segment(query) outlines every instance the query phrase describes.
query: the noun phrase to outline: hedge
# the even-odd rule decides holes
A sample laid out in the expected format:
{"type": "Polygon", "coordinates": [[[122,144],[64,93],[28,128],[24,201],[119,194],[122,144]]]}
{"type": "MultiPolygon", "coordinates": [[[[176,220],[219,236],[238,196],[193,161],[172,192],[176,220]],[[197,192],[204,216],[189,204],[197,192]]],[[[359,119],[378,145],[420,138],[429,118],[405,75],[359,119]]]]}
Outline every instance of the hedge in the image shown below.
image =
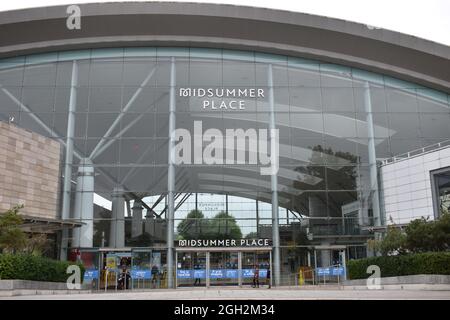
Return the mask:
{"type": "Polygon", "coordinates": [[[355,260],[351,260],[347,262],[348,276],[349,279],[366,279],[371,275],[366,272],[369,265],[376,265],[380,267],[381,277],[403,276],[407,275],[428,274],[450,275],[450,252],[430,252],[428,253],[422,253],[402,255],[373,257],[355,260]]]}
{"type": "MultiPolygon", "coordinates": [[[[7,279],[16,279],[53,282],[65,282],[70,275],[66,273],[67,267],[75,263],[71,262],[54,260],[51,259],[33,255],[25,254],[0,254],[0,279],[4,280],[7,279]]],[[[80,264],[81,274],[81,279],[83,279],[84,271],[84,267],[80,264]]]]}

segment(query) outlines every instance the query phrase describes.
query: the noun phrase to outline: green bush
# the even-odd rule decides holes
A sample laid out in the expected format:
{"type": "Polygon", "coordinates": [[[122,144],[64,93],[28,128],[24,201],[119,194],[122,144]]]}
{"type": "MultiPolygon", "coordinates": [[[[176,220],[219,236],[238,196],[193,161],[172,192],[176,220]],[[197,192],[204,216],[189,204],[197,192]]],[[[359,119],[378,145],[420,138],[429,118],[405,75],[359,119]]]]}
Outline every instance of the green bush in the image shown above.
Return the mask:
{"type": "Polygon", "coordinates": [[[381,277],[403,276],[407,275],[428,274],[433,274],[450,275],[450,252],[430,252],[428,253],[424,253],[390,256],[386,256],[372,257],[364,259],[352,260],[348,261],[347,266],[349,279],[365,279],[371,275],[366,272],[368,266],[373,265],[379,266],[381,271],[381,277]]]}
{"type": "MultiPolygon", "coordinates": [[[[53,282],[65,282],[70,275],[66,273],[67,267],[75,263],[71,262],[54,260],[38,256],[27,254],[0,254],[0,279],[16,279],[53,282]]],[[[80,264],[81,273],[81,277],[83,280],[84,271],[84,267],[80,264]]]]}

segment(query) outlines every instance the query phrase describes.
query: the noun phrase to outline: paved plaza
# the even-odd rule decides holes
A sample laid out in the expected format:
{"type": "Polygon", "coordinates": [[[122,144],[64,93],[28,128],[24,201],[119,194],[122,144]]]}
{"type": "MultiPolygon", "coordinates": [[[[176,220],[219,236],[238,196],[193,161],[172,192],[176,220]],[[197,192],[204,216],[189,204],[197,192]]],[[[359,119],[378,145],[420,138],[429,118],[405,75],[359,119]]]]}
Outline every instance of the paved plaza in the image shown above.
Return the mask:
{"type": "Polygon", "coordinates": [[[76,294],[39,295],[25,296],[4,297],[0,299],[7,299],[28,300],[26,299],[38,300],[42,299],[47,300],[125,300],[176,300],[180,299],[193,300],[213,300],[217,299],[224,300],[327,300],[329,299],[350,300],[364,300],[368,299],[383,300],[406,300],[413,299],[450,300],[450,291],[426,290],[348,290],[326,289],[309,289],[287,288],[268,289],[266,288],[252,289],[242,288],[238,289],[234,288],[211,288],[207,289],[203,288],[183,289],[169,290],[165,289],[159,290],[96,293],[76,294]]]}

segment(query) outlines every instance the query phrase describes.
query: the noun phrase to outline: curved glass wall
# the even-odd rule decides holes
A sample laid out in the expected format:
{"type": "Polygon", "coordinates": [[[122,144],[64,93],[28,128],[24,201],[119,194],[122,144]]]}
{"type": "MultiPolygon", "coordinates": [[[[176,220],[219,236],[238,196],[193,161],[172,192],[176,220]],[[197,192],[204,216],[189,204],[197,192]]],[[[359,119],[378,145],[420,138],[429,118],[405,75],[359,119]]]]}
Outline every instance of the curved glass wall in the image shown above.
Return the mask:
{"type": "MultiPolygon", "coordinates": [[[[276,128],[279,134],[279,167],[275,187],[270,175],[261,175],[261,163],[194,161],[211,141],[204,137],[201,146],[192,146],[191,161],[175,164],[174,190],[175,200],[174,233],[176,239],[195,237],[272,237],[272,191],[277,191],[279,206],[280,242],[286,262],[293,257],[295,248],[306,248],[312,244],[337,243],[364,245],[366,233],[363,227],[374,224],[374,203],[380,198],[373,170],[376,161],[445,140],[450,136],[449,96],[422,86],[358,69],[311,60],[251,52],[196,48],[121,48],[58,52],[0,60],[0,120],[56,140],[62,146],[58,212],[64,218],[81,220],[89,227],[68,236],[69,246],[113,247],[165,247],[167,228],[168,157],[170,118],[177,129],[186,129],[194,140],[196,126],[201,125],[201,135],[207,131],[224,134],[230,129],[256,130],[276,128]],[[175,116],[170,117],[171,100],[175,116]]],[[[379,208],[381,223],[384,218],[382,204],[379,208]]],[[[219,158],[225,155],[209,154],[219,158]]]]}

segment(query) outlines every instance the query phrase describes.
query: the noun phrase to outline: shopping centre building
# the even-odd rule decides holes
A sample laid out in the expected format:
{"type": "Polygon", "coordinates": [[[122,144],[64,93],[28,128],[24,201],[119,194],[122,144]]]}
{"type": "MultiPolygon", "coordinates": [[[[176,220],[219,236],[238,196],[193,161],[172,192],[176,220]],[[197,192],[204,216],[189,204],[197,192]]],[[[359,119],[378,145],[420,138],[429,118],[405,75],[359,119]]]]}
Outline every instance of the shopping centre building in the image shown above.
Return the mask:
{"type": "Polygon", "coordinates": [[[299,269],[306,280],[314,268],[330,278],[345,275],[345,261],[373,255],[366,241],[380,236],[389,224],[403,225],[421,216],[434,220],[450,207],[450,47],[422,39],[352,22],[292,12],[224,5],[158,2],[89,4],[28,9],[0,13],[0,212],[22,203],[27,231],[45,233],[55,241],[55,258],[81,260],[87,268],[85,279],[101,289],[114,283],[117,270],[129,270],[133,288],[230,285],[250,285],[257,266],[261,278],[267,278],[269,269],[274,286],[298,282],[299,269]]]}

